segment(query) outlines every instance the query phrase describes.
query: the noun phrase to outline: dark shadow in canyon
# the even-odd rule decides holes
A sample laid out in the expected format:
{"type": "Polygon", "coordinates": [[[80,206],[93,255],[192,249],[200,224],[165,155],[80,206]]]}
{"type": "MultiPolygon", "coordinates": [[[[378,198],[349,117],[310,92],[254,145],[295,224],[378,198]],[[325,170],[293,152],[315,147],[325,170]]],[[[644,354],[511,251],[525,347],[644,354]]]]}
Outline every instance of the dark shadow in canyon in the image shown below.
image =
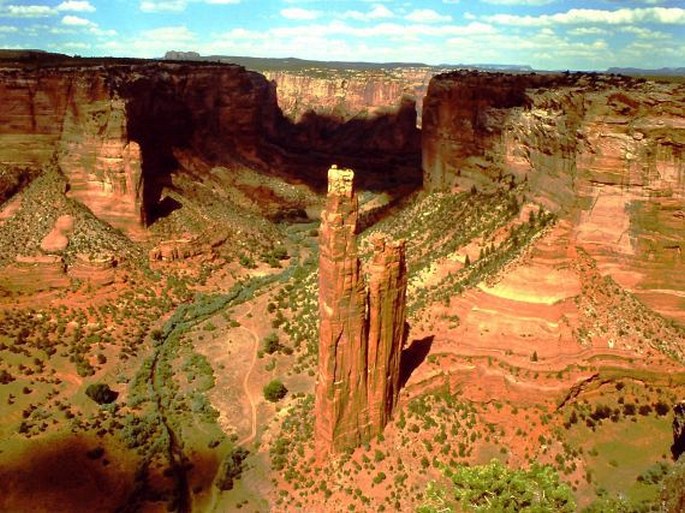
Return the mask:
{"type": "MultiPolygon", "coordinates": [[[[3,492],[0,496],[0,511],[23,512],[79,513],[102,512],[136,512],[147,502],[173,501],[174,495],[173,484],[161,468],[149,471],[139,468],[138,456],[134,450],[129,451],[120,447],[114,447],[95,436],[83,435],[69,435],[65,437],[27,441],[24,449],[9,456],[4,453],[0,471],[3,492]]],[[[215,452],[208,451],[193,454],[193,460],[188,463],[189,479],[195,491],[208,490],[220,465],[215,452]]]]}
{"type": "Polygon", "coordinates": [[[128,138],[140,144],[142,165],[141,200],[141,219],[146,226],[174,211],[179,205],[162,204],[166,189],[172,188],[174,173],[187,171],[195,180],[214,166],[233,168],[243,166],[296,183],[303,183],[321,193],[325,193],[328,168],[333,164],[354,169],[357,189],[406,195],[422,186],[421,156],[421,131],[416,127],[417,117],[414,97],[406,97],[395,107],[373,115],[352,118],[308,112],[296,123],[286,117],[278,106],[276,86],[261,75],[245,73],[236,86],[235,97],[215,92],[210,101],[197,91],[186,90],[187,84],[156,74],[139,78],[120,86],[120,93],[126,100],[128,138]],[[241,99],[249,103],[233,105],[241,99]],[[184,169],[188,164],[194,169],[184,169]]]}
{"type": "Polygon", "coordinates": [[[142,174],[141,213],[144,224],[150,225],[157,219],[171,212],[168,205],[159,205],[164,188],[172,185],[171,174],[179,168],[179,163],[173,153],[174,148],[184,148],[189,146],[195,129],[193,118],[188,106],[181,101],[171,87],[159,82],[153,82],[144,78],[131,83],[125,93],[129,100],[127,104],[128,137],[140,145],[142,165],[142,174]]]}
{"type": "Polygon", "coordinates": [[[434,336],[430,336],[413,340],[409,346],[402,351],[400,362],[400,388],[404,387],[412,374],[425,360],[430,351],[434,340],[434,336]]]}
{"type": "Polygon", "coordinates": [[[355,181],[358,189],[378,192],[395,190],[400,187],[412,190],[418,189],[422,183],[421,156],[421,133],[416,124],[417,118],[414,98],[406,97],[396,108],[374,115],[346,120],[342,117],[322,115],[311,111],[304,114],[296,123],[281,115],[276,132],[270,142],[272,151],[276,158],[270,160],[277,162],[285,173],[305,182],[316,190],[323,193],[326,189],[328,168],[333,164],[355,170],[355,181]]]}

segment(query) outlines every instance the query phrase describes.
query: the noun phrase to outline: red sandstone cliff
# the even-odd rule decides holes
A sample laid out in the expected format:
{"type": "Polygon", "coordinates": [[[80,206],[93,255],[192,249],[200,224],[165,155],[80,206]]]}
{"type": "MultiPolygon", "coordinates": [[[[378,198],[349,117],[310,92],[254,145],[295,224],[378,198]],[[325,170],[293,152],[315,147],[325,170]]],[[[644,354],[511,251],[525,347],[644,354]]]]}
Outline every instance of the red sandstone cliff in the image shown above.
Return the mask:
{"type": "MultiPolygon", "coordinates": [[[[385,85],[374,79],[349,83],[343,103],[353,109],[369,104],[368,115],[346,110],[344,116],[316,108],[296,123],[282,114],[276,99],[276,86],[262,75],[234,65],[207,63],[181,63],[127,60],[47,58],[30,66],[20,62],[6,63],[0,70],[0,162],[16,167],[44,168],[48,162],[56,162],[69,181],[69,195],[89,208],[100,219],[137,238],[143,235],[142,227],[165,215],[164,193],[172,186],[172,175],[185,170],[194,177],[215,166],[246,166],[290,176],[318,185],[325,179],[321,172],[332,160],[363,169],[360,178],[385,188],[401,183],[415,183],[420,175],[418,161],[420,142],[414,102],[403,95],[405,82],[395,81],[385,85]],[[188,162],[195,163],[190,170],[183,168],[188,162]]],[[[323,104],[339,100],[336,91],[323,104]]],[[[286,104],[289,89],[282,86],[286,104]]],[[[311,105],[319,101],[314,94],[311,105]]]]}
{"type": "Polygon", "coordinates": [[[319,360],[315,399],[315,437],[319,456],[354,447],[382,431],[391,415],[399,394],[400,362],[405,314],[406,269],[403,244],[376,240],[376,252],[371,265],[370,285],[367,291],[357,252],[356,234],[358,206],[353,184],[354,173],[350,170],[334,167],[329,170],[329,184],[327,204],[322,216],[319,279],[319,307],[320,315],[319,360]]]}
{"type": "Polygon", "coordinates": [[[324,68],[313,68],[305,70],[263,70],[263,74],[277,85],[278,103],[285,115],[295,122],[299,122],[308,111],[319,115],[332,117],[347,121],[357,118],[369,118],[396,108],[400,105],[404,97],[409,96],[415,98],[419,117],[422,110],[422,104],[430,78],[437,72],[433,67],[411,67],[363,70],[324,68]]]}
{"type": "Polygon", "coordinates": [[[273,130],[278,113],[273,87],[261,76],[237,66],[166,64],[150,62],[80,61],[73,63],[30,68],[9,66],[0,71],[0,161],[14,165],[40,167],[55,159],[69,180],[71,196],[83,203],[101,219],[132,234],[154,217],[161,190],[178,164],[174,156],[174,149],[192,148],[207,162],[239,158],[260,163],[259,147],[273,130]]]}
{"type": "Polygon", "coordinates": [[[380,432],[390,419],[398,400],[400,385],[400,359],[405,326],[407,277],[405,257],[405,241],[396,242],[388,240],[382,235],[373,240],[374,254],[370,265],[368,323],[369,327],[368,362],[369,417],[371,425],[376,427],[376,431],[380,432]]]}
{"type": "Polygon", "coordinates": [[[682,299],[685,288],[685,232],[683,223],[685,218],[685,86],[610,76],[579,74],[543,75],[511,75],[468,72],[457,72],[433,78],[424,105],[423,156],[424,186],[428,191],[449,188],[454,185],[486,187],[499,180],[527,181],[530,198],[570,220],[572,228],[569,244],[582,246],[597,260],[602,271],[611,273],[616,280],[660,312],[682,318],[685,306],[682,299]]]}

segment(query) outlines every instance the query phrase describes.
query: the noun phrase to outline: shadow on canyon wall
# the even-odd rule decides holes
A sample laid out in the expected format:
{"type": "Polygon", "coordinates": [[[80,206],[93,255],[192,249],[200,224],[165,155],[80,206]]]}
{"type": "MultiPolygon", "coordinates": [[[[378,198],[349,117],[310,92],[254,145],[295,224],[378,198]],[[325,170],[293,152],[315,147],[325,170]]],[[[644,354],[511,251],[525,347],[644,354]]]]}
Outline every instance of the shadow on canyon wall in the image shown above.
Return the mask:
{"type": "MultiPolygon", "coordinates": [[[[147,226],[180,206],[161,205],[164,189],[173,187],[172,175],[183,167],[176,157],[178,151],[187,153],[210,167],[244,165],[300,183],[304,183],[319,192],[325,192],[328,168],[333,164],[355,169],[358,189],[388,191],[403,187],[410,190],[418,189],[422,183],[421,162],[421,136],[416,124],[415,98],[406,96],[399,105],[386,111],[345,121],[343,117],[327,116],[309,112],[296,123],[287,118],[278,106],[276,85],[256,72],[235,78],[234,92],[211,91],[214,97],[204,98],[200,92],[189,90],[188,84],[173,82],[179,78],[151,77],[139,78],[123,86],[122,92],[127,101],[128,137],[140,145],[142,165],[141,203],[142,217],[147,226]]],[[[195,87],[206,85],[200,81],[195,87]]]]}
{"type": "Polygon", "coordinates": [[[414,371],[423,363],[429,353],[434,340],[434,336],[430,336],[413,340],[409,346],[402,351],[400,363],[400,388],[404,387],[414,371]]]}
{"type": "Polygon", "coordinates": [[[421,133],[417,126],[415,98],[406,96],[399,105],[384,112],[368,116],[362,116],[345,121],[341,118],[319,114],[311,111],[303,115],[297,124],[282,116],[271,148],[277,156],[278,166],[288,174],[305,181],[308,185],[321,192],[326,191],[327,171],[331,164],[354,169],[357,188],[362,190],[389,191],[404,186],[411,190],[418,189],[422,183],[421,160],[421,133]]]}

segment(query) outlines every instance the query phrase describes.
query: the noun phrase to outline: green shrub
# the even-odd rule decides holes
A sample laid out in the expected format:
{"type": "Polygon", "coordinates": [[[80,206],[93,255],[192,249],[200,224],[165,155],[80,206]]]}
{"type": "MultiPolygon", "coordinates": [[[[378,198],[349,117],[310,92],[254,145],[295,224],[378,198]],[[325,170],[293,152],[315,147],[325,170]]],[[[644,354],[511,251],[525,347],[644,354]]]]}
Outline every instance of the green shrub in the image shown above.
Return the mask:
{"type": "Polygon", "coordinates": [[[263,344],[264,352],[268,354],[272,354],[278,351],[281,347],[277,334],[274,331],[264,338],[263,344]]]}
{"type": "Polygon", "coordinates": [[[107,384],[101,383],[97,383],[95,384],[91,384],[87,387],[85,392],[87,396],[100,405],[105,404],[109,404],[115,401],[118,396],[118,392],[111,390],[107,384]]]}
{"type": "Polygon", "coordinates": [[[276,402],[284,398],[288,391],[284,384],[279,380],[273,380],[264,387],[263,392],[265,399],[271,402],[276,402]]]}
{"type": "Polygon", "coordinates": [[[216,485],[222,491],[232,490],[234,485],[234,480],[239,479],[242,473],[244,467],[243,463],[249,453],[247,450],[241,447],[234,447],[226,457],[222,463],[222,467],[220,471],[220,478],[217,480],[216,485]]]}
{"type": "MultiPolygon", "coordinates": [[[[483,511],[521,513],[556,512],[570,513],[575,511],[575,505],[570,488],[565,484],[561,483],[558,475],[552,467],[534,464],[529,470],[517,469],[510,469],[497,460],[492,460],[489,464],[475,467],[460,466],[453,470],[446,470],[454,488],[446,493],[453,496],[462,508],[458,511],[483,511]]],[[[428,501],[417,510],[421,513],[433,513],[439,511],[456,511],[452,509],[438,509],[431,499],[433,491],[429,488],[427,495],[428,501]]]]}

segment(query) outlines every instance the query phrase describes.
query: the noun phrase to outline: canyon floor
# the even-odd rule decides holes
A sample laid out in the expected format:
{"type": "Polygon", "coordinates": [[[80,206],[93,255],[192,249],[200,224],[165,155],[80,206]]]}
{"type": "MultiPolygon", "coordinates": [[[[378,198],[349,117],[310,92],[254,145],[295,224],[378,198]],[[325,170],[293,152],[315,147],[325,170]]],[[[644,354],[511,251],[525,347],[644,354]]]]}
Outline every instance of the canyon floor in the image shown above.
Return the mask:
{"type": "MultiPolygon", "coordinates": [[[[409,287],[409,330],[403,354],[400,405],[382,437],[318,466],[312,451],[312,412],[317,340],[317,219],[274,222],[262,217],[271,246],[284,248],[278,252],[241,250],[240,257],[200,251],[172,261],[133,260],[104,285],[84,280],[30,294],[7,294],[0,299],[2,366],[0,444],[3,511],[369,511],[410,511],[439,499],[449,502],[447,469],[499,460],[518,469],[537,463],[551,465],[571,488],[579,509],[596,501],[619,496],[641,505],[657,504],[660,480],[670,466],[672,405],[685,394],[682,326],[652,311],[598,268],[594,258],[568,241],[568,225],[532,203],[519,203],[522,190],[456,190],[430,194],[415,192],[388,207],[387,195],[362,191],[362,218],[370,220],[361,236],[362,258],[369,258],[370,236],[379,230],[408,241],[409,287]],[[99,404],[85,392],[94,383],[105,383],[119,395],[112,403],[99,404]],[[276,403],[265,400],[263,389],[273,378],[282,381],[289,393],[276,403]]],[[[301,209],[316,213],[321,200],[304,194],[301,209]]],[[[163,223],[189,222],[190,213],[177,211],[163,223]]],[[[22,212],[16,201],[4,209],[7,219],[22,212]]],[[[289,187],[271,180],[274,192],[289,187]]]]}

